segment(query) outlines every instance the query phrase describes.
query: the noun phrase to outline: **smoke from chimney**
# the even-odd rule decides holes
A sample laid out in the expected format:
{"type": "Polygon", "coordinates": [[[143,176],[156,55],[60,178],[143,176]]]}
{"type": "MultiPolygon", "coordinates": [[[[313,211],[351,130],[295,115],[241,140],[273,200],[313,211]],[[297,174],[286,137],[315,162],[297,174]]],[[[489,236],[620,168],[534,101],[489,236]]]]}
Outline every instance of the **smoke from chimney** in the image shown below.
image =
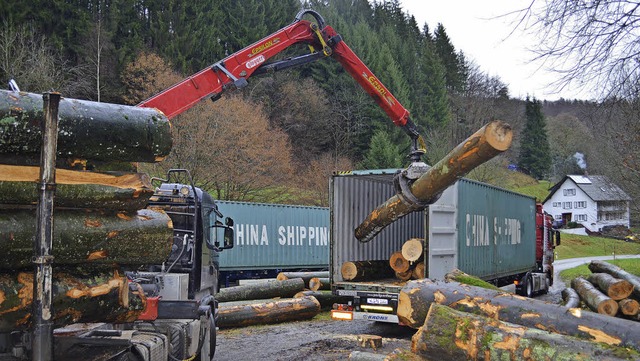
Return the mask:
{"type": "Polygon", "coordinates": [[[575,160],[577,165],[583,170],[586,170],[587,166],[587,165],[584,154],[580,152],[576,152],[573,156],[575,160]]]}

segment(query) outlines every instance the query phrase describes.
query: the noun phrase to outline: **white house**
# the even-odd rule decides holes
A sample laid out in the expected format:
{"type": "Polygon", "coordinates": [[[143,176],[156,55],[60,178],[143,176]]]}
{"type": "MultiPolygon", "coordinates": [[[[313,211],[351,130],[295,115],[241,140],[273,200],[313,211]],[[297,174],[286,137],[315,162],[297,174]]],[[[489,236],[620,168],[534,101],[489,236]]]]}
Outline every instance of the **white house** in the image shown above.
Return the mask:
{"type": "Polygon", "coordinates": [[[629,205],[631,198],[621,189],[604,176],[580,175],[567,175],[558,183],[551,188],[551,192],[543,202],[543,207],[545,211],[553,216],[556,221],[562,221],[564,225],[571,221],[581,224],[590,232],[600,232],[604,226],[621,225],[630,227],[630,218],[629,205]]]}

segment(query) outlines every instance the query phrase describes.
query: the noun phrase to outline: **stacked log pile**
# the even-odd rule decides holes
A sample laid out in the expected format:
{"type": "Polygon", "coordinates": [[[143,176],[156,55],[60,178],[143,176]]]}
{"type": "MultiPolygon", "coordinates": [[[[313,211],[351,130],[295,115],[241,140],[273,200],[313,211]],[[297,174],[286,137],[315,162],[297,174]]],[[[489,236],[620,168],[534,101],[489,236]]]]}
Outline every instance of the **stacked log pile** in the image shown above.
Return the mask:
{"type": "Polygon", "coordinates": [[[404,242],[402,249],[392,253],[388,260],[349,261],[342,264],[341,271],[341,276],[344,281],[372,281],[395,277],[398,280],[402,282],[412,279],[421,279],[425,277],[424,248],[424,239],[414,238],[404,242]]]}
{"type": "MultiPolygon", "coordinates": [[[[120,268],[162,263],[167,260],[173,243],[172,220],[161,210],[145,209],[153,190],[148,176],[137,172],[131,162],[153,162],[162,160],[172,148],[169,120],[156,110],[137,108],[85,101],[62,99],[59,106],[59,115],[53,245],[53,305],[55,326],[76,322],[124,322],[134,320],[143,311],[146,299],[140,287],[128,281],[120,268]],[[127,169],[114,172],[96,171],[102,169],[127,169]]],[[[33,253],[38,195],[39,168],[43,96],[36,94],[0,91],[0,215],[0,332],[29,329],[33,298],[33,253]]]]}
{"type": "Polygon", "coordinates": [[[571,287],[563,290],[563,298],[567,307],[578,307],[582,305],[586,308],[598,313],[640,321],[640,290],[640,278],[627,272],[619,267],[603,261],[593,261],[589,264],[589,268],[593,273],[586,278],[578,277],[571,281],[571,287]]]}

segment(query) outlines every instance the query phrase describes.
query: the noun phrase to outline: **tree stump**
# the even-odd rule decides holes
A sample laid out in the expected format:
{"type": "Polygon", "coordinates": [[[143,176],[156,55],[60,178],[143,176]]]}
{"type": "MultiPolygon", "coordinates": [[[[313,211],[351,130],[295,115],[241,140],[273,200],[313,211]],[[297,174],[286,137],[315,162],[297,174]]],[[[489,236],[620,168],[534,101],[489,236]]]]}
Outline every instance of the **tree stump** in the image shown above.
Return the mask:
{"type": "Polygon", "coordinates": [[[376,350],[381,347],[382,347],[382,337],[380,336],[374,335],[362,334],[357,336],[358,343],[360,347],[367,348],[373,348],[371,349],[376,350]]]}

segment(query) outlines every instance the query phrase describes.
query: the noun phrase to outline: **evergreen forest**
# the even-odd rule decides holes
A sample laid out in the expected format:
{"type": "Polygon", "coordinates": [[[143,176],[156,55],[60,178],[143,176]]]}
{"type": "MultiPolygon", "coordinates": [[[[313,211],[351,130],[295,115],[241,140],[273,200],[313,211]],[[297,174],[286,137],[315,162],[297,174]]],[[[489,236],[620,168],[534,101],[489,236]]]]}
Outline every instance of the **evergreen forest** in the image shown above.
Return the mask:
{"type": "MultiPolygon", "coordinates": [[[[75,0],[3,0],[0,4],[0,83],[3,89],[13,78],[22,90],[37,93],[55,89],[65,97],[133,105],[291,23],[302,8],[317,10],[407,109],[427,141],[426,163],[433,163],[490,120],[499,119],[510,123],[514,131],[513,148],[469,174],[471,178],[509,188],[528,185],[512,179],[511,174],[521,172],[537,180],[559,181],[566,174],[605,174],[632,196],[637,214],[640,194],[639,98],[610,98],[593,101],[562,99],[554,102],[531,98],[521,99],[510,97],[509,84],[479,68],[447,35],[447,24],[420,24],[402,8],[398,0],[75,0]]],[[[328,177],[332,172],[356,169],[396,168],[408,165],[409,140],[335,60],[328,58],[306,65],[248,79],[249,85],[241,90],[229,89],[217,102],[203,102],[173,120],[174,150],[164,163],[140,166],[144,170],[159,176],[168,168],[190,168],[198,184],[220,199],[317,205],[327,205],[328,177]]],[[[281,58],[310,52],[306,46],[288,48],[281,58]]]]}

